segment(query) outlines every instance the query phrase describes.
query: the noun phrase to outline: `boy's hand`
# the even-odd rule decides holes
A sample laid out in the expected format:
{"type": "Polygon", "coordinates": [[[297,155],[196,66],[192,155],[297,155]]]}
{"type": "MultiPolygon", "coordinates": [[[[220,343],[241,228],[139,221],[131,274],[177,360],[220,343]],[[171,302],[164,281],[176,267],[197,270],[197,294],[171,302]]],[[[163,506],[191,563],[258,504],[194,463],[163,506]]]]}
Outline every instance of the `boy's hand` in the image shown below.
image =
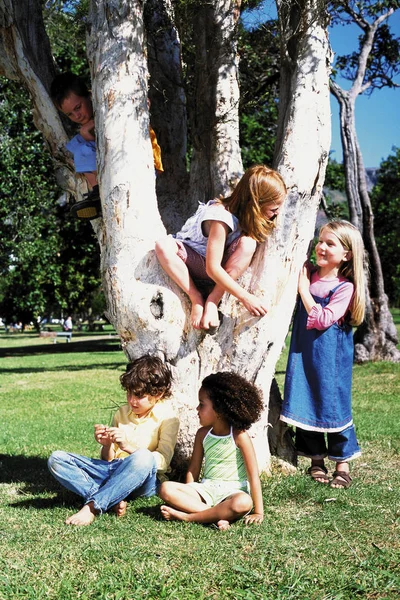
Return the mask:
{"type": "Polygon", "coordinates": [[[91,119],[86,123],[82,125],[79,131],[80,135],[87,141],[95,141],[94,119],[91,119]]]}
{"type": "Polygon", "coordinates": [[[112,440],[110,434],[110,429],[106,426],[102,424],[95,424],[94,427],[94,436],[97,442],[102,445],[105,446],[109,446],[112,444],[112,440]]]}
{"type": "Polygon", "coordinates": [[[244,517],[244,522],[246,525],[253,524],[261,524],[264,518],[264,514],[254,513],[248,515],[244,517]]]}
{"type": "Polygon", "coordinates": [[[130,453],[134,452],[126,438],[125,434],[123,430],[117,427],[110,427],[109,430],[109,434],[112,441],[117,444],[121,450],[130,453]]]}

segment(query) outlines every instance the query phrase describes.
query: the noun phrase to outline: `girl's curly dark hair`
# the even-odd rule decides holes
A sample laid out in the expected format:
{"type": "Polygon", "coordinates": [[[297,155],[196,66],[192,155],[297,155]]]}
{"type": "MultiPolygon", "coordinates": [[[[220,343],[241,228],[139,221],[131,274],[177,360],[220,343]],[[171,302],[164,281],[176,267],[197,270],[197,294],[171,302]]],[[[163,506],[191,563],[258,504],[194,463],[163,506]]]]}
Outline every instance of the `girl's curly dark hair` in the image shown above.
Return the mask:
{"type": "Polygon", "coordinates": [[[171,387],[173,380],[172,374],[169,368],[159,357],[149,355],[145,355],[126,365],[126,372],[120,376],[121,386],[127,391],[138,397],[150,396],[166,398],[171,395],[171,387]]]}
{"type": "Polygon", "coordinates": [[[241,431],[246,430],[260,418],[264,405],[261,392],[257,387],[238,374],[231,372],[217,372],[206,377],[202,383],[202,389],[205,390],[212,403],[215,412],[220,415],[230,424],[235,428],[241,431]]]}

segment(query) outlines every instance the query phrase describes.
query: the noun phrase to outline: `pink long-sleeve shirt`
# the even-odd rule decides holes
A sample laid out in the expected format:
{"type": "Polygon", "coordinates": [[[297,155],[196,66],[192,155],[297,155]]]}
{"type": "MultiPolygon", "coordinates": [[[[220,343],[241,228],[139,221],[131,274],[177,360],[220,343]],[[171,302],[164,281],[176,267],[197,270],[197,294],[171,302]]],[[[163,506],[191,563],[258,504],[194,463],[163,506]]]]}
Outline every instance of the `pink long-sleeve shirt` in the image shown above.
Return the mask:
{"type": "Polygon", "coordinates": [[[340,283],[345,282],[338,290],[334,292],[327,306],[323,307],[319,304],[313,307],[308,315],[307,324],[307,329],[313,329],[322,330],[326,329],[336,322],[340,322],[347,313],[354,291],[354,285],[345,278],[341,276],[327,280],[320,278],[317,270],[311,274],[310,293],[315,296],[325,298],[329,293],[333,289],[340,283]]]}

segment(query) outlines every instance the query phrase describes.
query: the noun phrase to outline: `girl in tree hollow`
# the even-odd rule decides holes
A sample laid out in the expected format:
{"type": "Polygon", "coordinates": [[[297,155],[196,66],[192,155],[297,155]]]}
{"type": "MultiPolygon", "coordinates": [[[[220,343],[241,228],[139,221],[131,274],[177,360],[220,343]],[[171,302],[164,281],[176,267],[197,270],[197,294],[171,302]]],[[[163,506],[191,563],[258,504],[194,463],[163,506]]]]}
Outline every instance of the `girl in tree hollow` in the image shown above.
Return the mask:
{"type": "Polygon", "coordinates": [[[351,325],[359,325],[364,319],[365,303],[364,248],[360,232],[349,222],[337,220],[328,223],[321,228],[316,248],[317,268],[303,267],[299,277],[298,289],[300,296],[294,322],[287,368],[281,420],[296,427],[296,453],[311,458],[311,466],[307,472],[317,482],[336,488],[348,488],[351,484],[348,461],[358,457],[361,452],[357,441],[352,417],[351,398],[352,370],[354,349],[351,325]],[[324,463],[326,456],[337,464],[331,481],[324,463]],[[327,445],[323,436],[327,433],[327,445]]]}
{"type": "Polygon", "coordinates": [[[188,295],[192,303],[191,318],[192,326],[197,329],[204,329],[214,333],[219,324],[218,305],[224,292],[232,293],[252,315],[262,317],[267,313],[267,306],[264,300],[247,291],[236,282],[250,264],[258,243],[264,242],[275,226],[275,220],[287,193],[285,184],[279,173],[263,165],[255,165],[247,170],[230,196],[226,198],[210,200],[207,204],[201,204],[196,212],[175,236],[167,236],[156,243],[156,253],[161,265],[166,272],[188,295]],[[193,281],[215,285],[206,300],[193,281]]]}
{"type": "Polygon", "coordinates": [[[226,372],[219,372],[204,378],[199,393],[199,404],[197,408],[201,428],[197,432],[192,456],[186,478],[186,483],[166,482],[160,486],[159,496],[171,506],[161,506],[161,513],[166,520],[179,520],[200,523],[216,523],[220,531],[229,528],[231,522],[244,516],[246,524],[263,522],[263,505],[259,472],[254,450],[251,440],[246,430],[259,419],[263,408],[261,394],[255,386],[237,374],[226,372]],[[204,456],[205,461],[202,481],[198,482],[204,456]],[[253,505],[254,512],[249,514],[253,505]]]}

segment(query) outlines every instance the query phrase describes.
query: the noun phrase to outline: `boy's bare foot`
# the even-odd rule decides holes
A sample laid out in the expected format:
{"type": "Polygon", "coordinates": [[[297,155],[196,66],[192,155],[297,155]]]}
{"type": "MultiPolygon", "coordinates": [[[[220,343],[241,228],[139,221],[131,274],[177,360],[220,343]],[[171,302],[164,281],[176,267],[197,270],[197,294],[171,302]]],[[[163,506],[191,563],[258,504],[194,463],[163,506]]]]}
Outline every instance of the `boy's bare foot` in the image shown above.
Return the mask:
{"type": "Polygon", "coordinates": [[[201,322],[201,327],[206,330],[213,328],[218,328],[219,324],[219,320],[218,309],[217,305],[211,301],[206,301],[203,316],[201,322]]]}
{"type": "Polygon", "coordinates": [[[66,519],[65,523],[69,525],[81,526],[85,526],[89,525],[94,521],[96,514],[93,507],[93,503],[90,503],[83,506],[81,510],[66,519]]]}
{"type": "Polygon", "coordinates": [[[202,304],[198,302],[193,302],[192,304],[191,315],[191,321],[193,328],[197,329],[201,329],[201,324],[204,308],[203,304],[202,304]]]}
{"type": "Polygon", "coordinates": [[[174,520],[187,521],[189,516],[188,513],[183,512],[175,509],[171,507],[164,505],[162,505],[160,509],[162,515],[165,520],[174,520]]]}
{"type": "Polygon", "coordinates": [[[222,520],[222,519],[218,521],[216,525],[220,531],[224,531],[230,528],[230,522],[226,520],[222,520]]]}
{"type": "Polygon", "coordinates": [[[115,513],[118,518],[122,517],[125,515],[127,508],[127,501],[123,500],[113,506],[111,510],[115,513]]]}

